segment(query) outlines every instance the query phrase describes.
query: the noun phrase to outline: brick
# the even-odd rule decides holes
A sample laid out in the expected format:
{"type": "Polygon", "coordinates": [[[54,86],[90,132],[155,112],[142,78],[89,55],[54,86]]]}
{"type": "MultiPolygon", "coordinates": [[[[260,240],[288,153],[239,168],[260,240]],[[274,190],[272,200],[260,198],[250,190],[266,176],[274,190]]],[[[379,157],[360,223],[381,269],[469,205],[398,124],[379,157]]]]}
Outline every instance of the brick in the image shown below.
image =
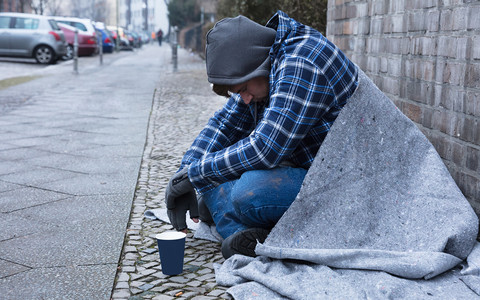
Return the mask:
{"type": "Polygon", "coordinates": [[[444,136],[439,135],[434,138],[434,145],[436,149],[439,154],[443,159],[450,160],[451,158],[451,143],[449,139],[448,139],[444,136]]]}
{"type": "Polygon", "coordinates": [[[440,11],[429,11],[427,15],[427,21],[426,27],[427,25],[427,30],[431,32],[436,32],[439,30],[440,18],[440,11]]]}
{"type": "Polygon", "coordinates": [[[402,58],[399,56],[390,56],[388,60],[388,72],[390,76],[399,77],[402,75],[402,69],[401,71],[402,62],[402,58]]]}
{"type": "Polygon", "coordinates": [[[480,181],[479,178],[472,176],[468,174],[464,174],[463,179],[463,189],[462,191],[466,197],[471,198],[472,198],[476,195],[478,195],[478,191],[477,189],[479,181],[480,181]]]}
{"type": "MultiPolygon", "coordinates": [[[[405,40],[406,39],[398,37],[400,38],[389,38],[388,42],[386,44],[385,52],[391,54],[406,54],[405,51],[405,40]]],[[[408,52],[408,44],[407,46],[407,54],[408,52]]]]}
{"type": "Polygon", "coordinates": [[[474,59],[480,59],[480,36],[474,36],[472,39],[472,47],[470,47],[471,51],[471,58],[474,59]]]}
{"type": "Polygon", "coordinates": [[[335,9],[334,13],[335,15],[335,20],[342,20],[346,18],[346,10],[345,6],[337,6],[335,9]]]}
{"type": "Polygon", "coordinates": [[[474,139],[474,143],[477,145],[480,145],[480,121],[476,120],[474,124],[474,128],[473,130],[475,133],[474,139]]]}
{"type": "Polygon", "coordinates": [[[442,125],[443,121],[442,116],[442,110],[436,109],[433,113],[433,128],[439,130],[442,125]]]}
{"type": "Polygon", "coordinates": [[[439,36],[438,39],[437,55],[442,56],[448,57],[449,53],[449,39],[451,39],[447,36],[439,36]]]}
{"type": "Polygon", "coordinates": [[[469,42],[469,38],[467,37],[458,37],[455,42],[456,48],[456,53],[455,58],[461,60],[465,60],[467,57],[467,51],[469,50],[467,46],[469,42]]]}
{"type": "Polygon", "coordinates": [[[423,68],[423,79],[427,81],[433,82],[435,78],[435,74],[434,72],[435,66],[435,62],[433,61],[424,61],[423,68]]]}
{"type": "Polygon", "coordinates": [[[392,31],[392,16],[390,15],[385,15],[383,18],[383,25],[382,32],[385,34],[390,34],[392,31]]]}
{"type": "Polygon", "coordinates": [[[440,123],[437,128],[443,133],[445,133],[445,134],[449,132],[449,123],[448,112],[444,110],[442,110],[440,114],[440,123]]]}
{"type": "Polygon", "coordinates": [[[398,0],[394,1],[390,1],[390,3],[389,12],[394,13],[402,12],[405,11],[405,0],[398,0]]]}
{"type": "Polygon", "coordinates": [[[357,5],[349,5],[347,6],[346,7],[346,17],[349,19],[356,18],[357,16],[357,5]]]}
{"type": "Polygon", "coordinates": [[[480,63],[475,63],[477,64],[469,64],[466,66],[465,79],[465,86],[476,88],[479,88],[480,78],[480,63]]]}
{"type": "Polygon", "coordinates": [[[458,166],[464,166],[464,156],[465,158],[464,151],[464,146],[461,144],[456,142],[452,142],[451,147],[452,145],[452,161],[458,166]]]}
{"type": "Polygon", "coordinates": [[[387,73],[388,69],[388,58],[386,57],[381,57],[380,62],[380,67],[379,71],[382,73],[387,73]]]}
{"type": "Polygon", "coordinates": [[[454,99],[452,98],[452,94],[454,94],[454,93],[451,87],[447,86],[445,86],[442,91],[440,106],[448,110],[453,110],[453,105],[454,99]]]}
{"type": "Polygon", "coordinates": [[[346,35],[351,35],[353,34],[354,22],[352,21],[346,21],[344,22],[343,23],[343,28],[342,33],[346,35]]]}
{"type": "Polygon", "coordinates": [[[360,38],[355,38],[353,41],[354,45],[353,45],[355,52],[358,52],[363,53],[365,51],[366,45],[366,40],[367,39],[363,38],[358,37],[360,38]]]}
{"type": "Polygon", "coordinates": [[[465,106],[464,110],[465,114],[473,116],[475,116],[475,114],[476,102],[480,101],[479,94],[479,92],[475,91],[467,91],[465,94],[465,106]]]}
{"type": "Polygon", "coordinates": [[[414,12],[409,14],[408,19],[408,31],[421,31],[426,30],[426,13],[422,11],[418,12],[414,12]]]}
{"type": "Polygon", "coordinates": [[[364,17],[368,16],[368,3],[359,3],[355,6],[357,7],[356,17],[364,17]]]}
{"type": "Polygon", "coordinates": [[[466,149],[466,160],[465,167],[470,170],[475,172],[480,173],[480,161],[479,163],[480,157],[480,149],[475,148],[473,147],[467,146],[466,149]]]}
{"type": "MultiPolygon", "coordinates": [[[[457,85],[463,85],[464,80],[465,76],[465,68],[466,68],[465,64],[447,62],[444,72],[443,82],[452,84],[457,85]]],[[[469,82],[475,83],[471,81],[471,79],[476,78],[478,78],[478,73],[476,75],[470,76],[472,75],[468,73],[470,81],[469,82]]],[[[478,66],[472,68],[472,65],[467,66],[473,71],[474,70],[478,71],[478,66]]]]}
{"type": "Polygon", "coordinates": [[[460,138],[465,141],[474,143],[475,137],[475,120],[472,118],[466,117],[463,119],[464,123],[463,127],[461,130],[460,134],[460,138]]]}
{"type": "Polygon", "coordinates": [[[432,121],[433,115],[433,109],[429,107],[424,107],[423,110],[422,121],[422,125],[427,128],[430,129],[432,129],[432,125],[433,119],[432,121]]]}
{"type": "Polygon", "coordinates": [[[376,1],[372,3],[373,16],[374,15],[382,15],[386,13],[387,9],[385,9],[385,5],[384,1],[376,1]]]}
{"type": "Polygon", "coordinates": [[[420,1],[415,1],[415,3],[419,6],[415,8],[420,8],[424,9],[436,7],[437,5],[437,0],[424,0],[420,1]]]}
{"type": "Polygon", "coordinates": [[[422,122],[422,118],[421,120],[422,115],[422,111],[420,107],[418,105],[410,103],[405,103],[404,106],[404,112],[406,116],[414,122],[418,124],[421,124],[422,122]]]}
{"type": "Polygon", "coordinates": [[[463,129],[464,124],[464,120],[463,115],[459,114],[450,114],[453,116],[450,120],[452,125],[451,130],[452,131],[448,132],[449,135],[456,138],[460,136],[461,132],[463,129]]]}
{"type": "Polygon", "coordinates": [[[464,90],[452,89],[453,108],[452,108],[454,112],[465,113],[466,101],[465,96],[465,92],[464,90]]]}
{"type": "Polygon", "coordinates": [[[406,1],[405,4],[405,8],[407,11],[415,9],[415,5],[417,1],[413,0],[404,0],[406,1]]]}
{"type": "Polygon", "coordinates": [[[469,9],[468,16],[467,29],[479,29],[480,27],[480,17],[479,19],[480,11],[480,6],[476,5],[478,6],[470,6],[469,9]]]}
{"type": "Polygon", "coordinates": [[[435,68],[435,72],[436,76],[435,81],[438,83],[444,83],[444,71],[446,67],[446,61],[441,60],[437,60],[435,68]]]}
{"type": "Polygon", "coordinates": [[[398,78],[385,77],[384,80],[383,91],[390,94],[394,96],[398,96],[400,93],[400,84],[398,78]]]}
{"type": "Polygon", "coordinates": [[[440,17],[440,30],[443,31],[451,31],[453,28],[453,20],[452,11],[447,9],[443,9],[445,10],[441,10],[440,17]]]}
{"type": "Polygon", "coordinates": [[[367,66],[367,71],[370,72],[374,73],[378,73],[379,69],[379,59],[380,58],[376,57],[371,56],[373,57],[368,57],[367,66]]]}
{"type": "MultiPolygon", "coordinates": [[[[453,13],[453,27],[452,29],[456,31],[465,30],[467,27],[467,21],[468,9],[469,8],[461,6],[463,7],[458,7],[454,8],[453,13]]],[[[478,14],[476,17],[478,18],[478,14]]]]}
{"type": "Polygon", "coordinates": [[[435,55],[436,49],[436,39],[429,37],[422,37],[420,41],[421,45],[421,54],[425,56],[428,56],[435,55]]]}
{"type": "Polygon", "coordinates": [[[405,32],[406,30],[404,23],[404,15],[402,14],[400,15],[395,15],[391,17],[392,26],[391,30],[394,34],[395,33],[405,32]]]}
{"type": "Polygon", "coordinates": [[[383,33],[383,18],[381,17],[371,18],[371,23],[370,30],[371,34],[379,34],[383,33]]]}

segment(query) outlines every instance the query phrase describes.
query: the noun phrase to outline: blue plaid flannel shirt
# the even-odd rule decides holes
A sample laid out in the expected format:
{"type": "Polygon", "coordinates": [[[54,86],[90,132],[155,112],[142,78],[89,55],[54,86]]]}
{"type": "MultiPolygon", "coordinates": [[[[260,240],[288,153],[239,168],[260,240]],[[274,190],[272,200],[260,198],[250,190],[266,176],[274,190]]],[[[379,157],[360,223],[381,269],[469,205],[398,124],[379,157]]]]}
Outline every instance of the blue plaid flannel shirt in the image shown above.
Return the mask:
{"type": "Polygon", "coordinates": [[[246,105],[238,94],[233,94],[222,109],[216,112],[185,154],[182,160],[181,168],[188,166],[189,179],[201,195],[222,183],[237,179],[245,172],[250,170],[274,168],[284,161],[289,161],[300,167],[308,169],[312,163],[318,150],[334,121],[347,100],[354,92],[358,84],[356,66],[332,43],[317,31],[290,18],[279,10],[266,25],[277,30],[276,39],[270,51],[271,63],[269,99],[257,109],[253,103],[246,105]]]}

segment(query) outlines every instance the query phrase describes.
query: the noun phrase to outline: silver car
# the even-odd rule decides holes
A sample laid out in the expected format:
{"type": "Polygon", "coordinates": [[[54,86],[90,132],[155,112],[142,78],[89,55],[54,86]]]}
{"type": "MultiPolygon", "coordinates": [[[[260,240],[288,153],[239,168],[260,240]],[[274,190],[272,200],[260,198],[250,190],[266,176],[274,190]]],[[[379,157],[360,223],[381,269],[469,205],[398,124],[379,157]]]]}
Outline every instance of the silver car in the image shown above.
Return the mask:
{"type": "Polygon", "coordinates": [[[34,57],[38,63],[47,64],[53,64],[61,57],[66,54],[67,44],[63,33],[53,18],[40,15],[20,13],[0,13],[0,56],[23,57],[34,57]]]}

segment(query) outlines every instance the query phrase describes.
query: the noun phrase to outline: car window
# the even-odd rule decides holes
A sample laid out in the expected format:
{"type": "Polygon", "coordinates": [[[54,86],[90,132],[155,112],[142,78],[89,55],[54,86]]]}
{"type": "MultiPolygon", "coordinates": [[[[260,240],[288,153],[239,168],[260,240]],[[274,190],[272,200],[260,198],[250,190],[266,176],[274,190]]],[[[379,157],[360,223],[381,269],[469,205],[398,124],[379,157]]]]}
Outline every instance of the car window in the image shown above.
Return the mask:
{"type": "Polygon", "coordinates": [[[61,30],[55,20],[52,19],[48,20],[48,21],[52,29],[57,30],[61,30]]]}
{"type": "Polygon", "coordinates": [[[81,23],[77,22],[72,22],[72,24],[71,25],[83,31],[88,31],[85,25],[81,23]]]}
{"type": "Polygon", "coordinates": [[[28,18],[21,18],[17,17],[16,16],[15,21],[13,28],[20,29],[37,29],[39,24],[39,20],[38,19],[28,18]]]}
{"type": "Polygon", "coordinates": [[[10,24],[11,17],[5,16],[0,16],[0,28],[9,28],[9,24],[10,24]]]}
{"type": "Polygon", "coordinates": [[[57,20],[57,22],[63,23],[77,28],[78,29],[84,31],[88,31],[86,27],[81,23],[72,21],[62,20],[57,20]]]}

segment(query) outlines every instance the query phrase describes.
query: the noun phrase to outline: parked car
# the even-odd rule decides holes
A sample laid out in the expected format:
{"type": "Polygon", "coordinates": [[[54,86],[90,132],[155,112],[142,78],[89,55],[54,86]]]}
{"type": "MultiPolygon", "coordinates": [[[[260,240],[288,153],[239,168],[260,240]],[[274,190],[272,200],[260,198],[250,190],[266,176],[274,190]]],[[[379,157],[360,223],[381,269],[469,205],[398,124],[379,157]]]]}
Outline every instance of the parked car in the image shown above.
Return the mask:
{"type": "Polygon", "coordinates": [[[113,36],[111,32],[107,29],[104,23],[100,22],[96,22],[95,21],[94,26],[97,31],[97,34],[100,39],[100,35],[101,35],[102,41],[102,51],[105,53],[111,53],[114,51],[115,47],[113,36]]]}
{"type": "Polygon", "coordinates": [[[113,37],[116,44],[117,34],[117,30],[118,32],[119,37],[120,35],[119,42],[119,46],[121,50],[133,50],[133,48],[130,44],[128,39],[126,36],[124,28],[115,26],[107,26],[107,29],[111,32],[113,33],[113,37]]]}
{"type": "Polygon", "coordinates": [[[39,15],[20,13],[14,13],[2,12],[0,15],[0,56],[21,57],[30,57],[35,58],[38,63],[47,64],[53,64],[66,53],[67,44],[63,33],[53,18],[39,15]]]}
{"type": "Polygon", "coordinates": [[[84,55],[91,55],[98,52],[98,48],[96,32],[93,23],[90,19],[71,17],[67,17],[53,16],[57,23],[66,24],[71,26],[77,28],[82,35],[93,37],[85,48],[92,48],[89,50],[82,50],[86,53],[90,53],[84,55]]]}
{"type": "Polygon", "coordinates": [[[126,30],[125,33],[129,42],[130,46],[134,48],[140,48],[142,45],[141,39],[139,35],[135,32],[126,30]]]}
{"type": "Polygon", "coordinates": [[[104,29],[97,29],[97,31],[101,34],[102,38],[102,49],[103,53],[111,53],[114,51],[115,47],[113,40],[113,38],[108,30],[104,29]]]}
{"type": "MultiPolygon", "coordinates": [[[[83,31],[78,30],[77,40],[78,44],[78,56],[89,56],[95,53],[97,49],[97,38],[89,33],[83,33],[83,31]]],[[[67,53],[61,59],[73,59],[75,31],[77,28],[71,26],[63,23],[58,23],[58,25],[64,33],[67,44],[68,42],[67,49],[67,53]]]]}

